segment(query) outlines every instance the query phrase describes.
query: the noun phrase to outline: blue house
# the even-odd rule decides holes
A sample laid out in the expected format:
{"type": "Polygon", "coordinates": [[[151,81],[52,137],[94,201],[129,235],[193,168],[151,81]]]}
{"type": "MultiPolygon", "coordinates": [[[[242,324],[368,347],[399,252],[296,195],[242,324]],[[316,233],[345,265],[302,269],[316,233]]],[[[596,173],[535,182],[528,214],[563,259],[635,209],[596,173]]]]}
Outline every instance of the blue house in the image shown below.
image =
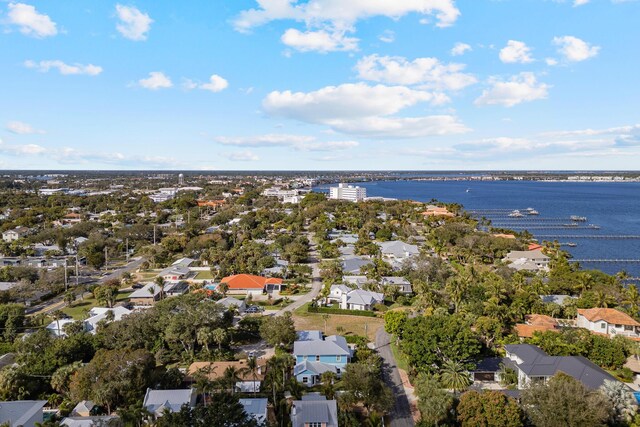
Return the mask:
{"type": "Polygon", "coordinates": [[[341,336],[329,336],[323,339],[321,334],[309,333],[312,331],[306,331],[299,335],[299,340],[294,343],[294,349],[293,353],[296,360],[296,364],[294,368],[294,375],[298,381],[308,386],[312,386],[320,382],[320,375],[325,372],[333,372],[336,376],[340,376],[351,359],[352,355],[345,338],[341,336]]]}

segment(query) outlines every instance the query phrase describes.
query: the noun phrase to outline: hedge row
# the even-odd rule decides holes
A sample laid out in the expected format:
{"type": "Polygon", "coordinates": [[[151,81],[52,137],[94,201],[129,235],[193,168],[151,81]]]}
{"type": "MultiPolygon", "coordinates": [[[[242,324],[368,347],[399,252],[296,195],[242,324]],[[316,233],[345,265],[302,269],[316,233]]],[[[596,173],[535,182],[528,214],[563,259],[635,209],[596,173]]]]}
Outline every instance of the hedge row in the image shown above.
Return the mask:
{"type": "Polygon", "coordinates": [[[324,313],[328,314],[349,315],[368,317],[376,317],[375,313],[371,311],[355,310],[351,310],[335,308],[321,307],[317,307],[309,305],[308,308],[308,312],[313,313],[324,313]]]}

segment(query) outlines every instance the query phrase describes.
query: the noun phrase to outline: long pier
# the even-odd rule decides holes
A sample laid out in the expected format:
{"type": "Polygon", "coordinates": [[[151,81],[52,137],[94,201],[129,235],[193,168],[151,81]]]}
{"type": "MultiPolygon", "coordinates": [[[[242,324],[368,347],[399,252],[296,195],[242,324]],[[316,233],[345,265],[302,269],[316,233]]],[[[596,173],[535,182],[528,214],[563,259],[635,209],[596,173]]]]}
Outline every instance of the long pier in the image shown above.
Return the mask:
{"type": "Polygon", "coordinates": [[[570,259],[569,262],[588,263],[640,263],[640,259],[570,259]]]}
{"type": "Polygon", "coordinates": [[[623,240],[626,239],[640,239],[640,235],[536,235],[535,237],[538,239],[600,239],[623,240]]]}
{"type": "Polygon", "coordinates": [[[575,230],[594,230],[600,228],[597,226],[577,226],[559,225],[537,226],[530,226],[522,225],[520,226],[508,224],[490,224],[494,228],[508,228],[516,230],[518,229],[523,230],[553,230],[557,229],[568,230],[566,229],[575,230]]]}

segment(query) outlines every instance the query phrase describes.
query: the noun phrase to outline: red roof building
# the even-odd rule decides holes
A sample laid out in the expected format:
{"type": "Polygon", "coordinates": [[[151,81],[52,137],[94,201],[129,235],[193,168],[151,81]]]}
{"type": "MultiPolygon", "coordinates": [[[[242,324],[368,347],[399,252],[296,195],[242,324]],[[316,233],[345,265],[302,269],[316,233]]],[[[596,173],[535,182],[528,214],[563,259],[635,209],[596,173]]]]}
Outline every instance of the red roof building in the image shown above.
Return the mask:
{"type": "Polygon", "coordinates": [[[219,282],[227,284],[229,293],[261,293],[264,291],[275,290],[279,290],[283,282],[282,278],[268,278],[260,276],[256,276],[247,274],[239,274],[225,277],[219,282]]]}

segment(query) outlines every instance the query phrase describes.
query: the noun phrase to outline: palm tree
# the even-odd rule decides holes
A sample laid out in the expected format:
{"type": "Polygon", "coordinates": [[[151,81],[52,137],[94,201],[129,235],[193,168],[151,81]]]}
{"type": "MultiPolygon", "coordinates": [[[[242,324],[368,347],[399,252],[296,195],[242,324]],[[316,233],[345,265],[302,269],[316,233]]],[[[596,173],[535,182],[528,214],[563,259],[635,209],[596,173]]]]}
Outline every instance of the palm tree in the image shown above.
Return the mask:
{"type": "Polygon", "coordinates": [[[209,345],[213,340],[213,332],[208,328],[204,327],[199,329],[196,332],[196,339],[199,344],[205,347],[206,352],[209,353],[209,345]]]}
{"type": "Polygon", "coordinates": [[[211,338],[217,345],[218,343],[218,349],[220,352],[222,344],[226,341],[227,337],[227,334],[225,330],[221,328],[217,328],[212,331],[211,332],[211,338]]]}
{"type": "Polygon", "coordinates": [[[219,283],[217,287],[218,292],[222,293],[223,296],[226,297],[226,295],[229,289],[229,287],[228,283],[224,282],[220,283],[219,283]]]}
{"type": "Polygon", "coordinates": [[[442,365],[440,376],[440,380],[443,386],[454,391],[454,393],[464,390],[470,386],[472,382],[468,372],[464,365],[460,361],[448,360],[442,365]]]}
{"type": "Polygon", "coordinates": [[[324,333],[326,336],[327,330],[327,322],[330,316],[329,315],[325,313],[326,314],[322,314],[322,318],[324,322],[324,333]]]}
{"type": "Polygon", "coordinates": [[[252,378],[253,382],[253,393],[255,397],[256,391],[256,387],[255,387],[257,380],[257,374],[260,368],[256,357],[249,357],[247,360],[247,366],[243,370],[243,374],[250,374],[252,378]]]}
{"type": "MultiPolygon", "coordinates": [[[[163,299],[164,294],[165,280],[163,277],[159,276],[155,278],[155,283],[158,287],[160,290],[160,299],[163,299]]],[[[151,287],[150,290],[151,292],[151,287]]]]}
{"type": "Polygon", "coordinates": [[[234,366],[230,366],[225,369],[223,374],[222,381],[232,394],[235,394],[235,384],[241,380],[240,374],[241,374],[240,370],[234,366]]]}

